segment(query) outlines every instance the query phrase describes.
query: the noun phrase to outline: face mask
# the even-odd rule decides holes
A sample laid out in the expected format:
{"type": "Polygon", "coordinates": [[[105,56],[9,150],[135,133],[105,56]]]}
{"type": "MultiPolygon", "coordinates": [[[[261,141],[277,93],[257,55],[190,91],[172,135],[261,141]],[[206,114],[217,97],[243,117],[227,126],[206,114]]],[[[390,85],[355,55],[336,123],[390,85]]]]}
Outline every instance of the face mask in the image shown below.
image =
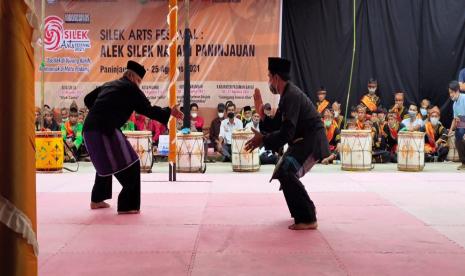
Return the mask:
{"type": "Polygon", "coordinates": [[[191,117],[193,118],[195,118],[199,115],[195,112],[191,112],[191,117]]]}
{"type": "Polygon", "coordinates": [[[427,110],[423,108],[422,109],[421,107],[420,112],[422,115],[422,116],[426,116],[427,114],[427,110]]]}
{"type": "Polygon", "coordinates": [[[368,90],[370,94],[374,94],[376,90],[376,88],[369,88],[368,90]]]}
{"type": "Polygon", "coordinates": [[[228,117],[229,119],[233,119],[235,116],[233,112],[229,112],[231,113],[228,113],[228,117]]]}
{"type": "Polygon", "coordinates": [[[326,127],[330,127],[331,125],[331,120],[326,120],[325,119],[324,124],[326,127]]]}
{"type": "Polygon", "coordinates": [[[430,122],[434,125],[437,125],[439,122],[439,118],[433,117],[434,118],[430,118],[430,122]]]}
{"type": "Polygon", "coordinates": [[[269,88],[272,94],[279,94],[277,88],[272,85],[272,83],[269,83],[269,88]]]}
{"type": "Polygon", "coordinates": [[[219,118],[223,118],[224,117],[224,113],[223,112],[219,112],[218,115],[219,118]]]}
{"type": "Polygon", "coordinates": [[[334,113],[336,118],[337,117],[339,116],[339,111],[335,111],[334,113]]]}
{"type": "Polygon", "coordinates": [[[416,117],[417,113],[418,112],[412,111],[409,110],[408,112],[409,116],[413,118],[414,117],[416,117]]]}

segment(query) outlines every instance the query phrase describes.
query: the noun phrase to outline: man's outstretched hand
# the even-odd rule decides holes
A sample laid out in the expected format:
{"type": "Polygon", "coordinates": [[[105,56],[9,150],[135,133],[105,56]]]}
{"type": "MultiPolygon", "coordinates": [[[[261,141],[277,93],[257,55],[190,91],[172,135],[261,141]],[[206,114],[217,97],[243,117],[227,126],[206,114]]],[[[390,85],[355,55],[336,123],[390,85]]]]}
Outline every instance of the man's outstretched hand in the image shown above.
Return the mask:
{"type": "Polygon", "coordinates": [[[251,130],[253,131],[254,135],[254,137],[248,141],[246,142],[245,149],[246,151],[251,152],[262,145],[263,143],[263,136],[259,131],[252,127],[251,130]]]}
{"type": "Polygon", "coordinates": [[[183,120],[184,116],[184,115],[179,109],[179,104],[175,105],[171,110],[171,116],[175,117],[178,120],[183,120]]]}

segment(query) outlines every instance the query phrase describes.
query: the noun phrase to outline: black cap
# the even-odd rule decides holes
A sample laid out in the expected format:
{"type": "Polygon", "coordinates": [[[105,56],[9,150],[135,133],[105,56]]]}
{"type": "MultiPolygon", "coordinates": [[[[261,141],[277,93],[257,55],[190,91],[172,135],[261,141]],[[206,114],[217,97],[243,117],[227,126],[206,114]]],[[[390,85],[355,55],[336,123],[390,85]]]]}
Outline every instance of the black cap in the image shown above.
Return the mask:
{"type": "Polygon", "coordinates": [[[290,73],[290,69],[291,63],[289,60],[283,58],[275,57],[269,57],[268,60],[268,69],[270,72],[279,73],[283,73],[288,74],[290,73]]]}
{"type": "Polygon", "coordinates": [[[134,61],[130,60],[127,64],[127,69],[130,70],[134,71],[141,79],[145,76],[146,71],[144,67],[138,63],[134,61]]]}
{"type": "Polygon", "coordinates": [[[224,112],[225,108],[225,104],[221,103],[219,103],[217,107],[217,110],[221,112],[224,112]]]}
{"type": "Polygon", "coordinates": [[[244,112],[251,111],[252,110],[250,106],[245,106],[243,109],[244,112]]]}
{"type": "Polygon", "coordinates": [[[317,95],[322,94],[326,94],[327,92],[325,87],[324,86],[320,86],[317,92],[317,95]]]}
{"type": "Polygon", "coordinates": [[[265,111],[266,110],[271,110],[272,109],[270,104],[269,103],[265,103],[263,107],[265,111]]]}

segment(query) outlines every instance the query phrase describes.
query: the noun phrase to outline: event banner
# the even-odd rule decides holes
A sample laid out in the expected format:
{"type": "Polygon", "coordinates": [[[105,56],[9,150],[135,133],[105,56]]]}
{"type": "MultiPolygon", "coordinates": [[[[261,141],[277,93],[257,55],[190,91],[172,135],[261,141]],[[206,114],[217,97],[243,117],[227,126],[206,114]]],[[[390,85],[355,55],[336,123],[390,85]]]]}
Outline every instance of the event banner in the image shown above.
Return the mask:
{"type": "MultiPolygon", "coordinates": [[[[41,96],[41,79],[44,78],[45,95],[44,103],[52,107],[67,107],[75,100],[82,107],[84,96],[96,87],[104,83],[121,77],[128,60],[134,60],[144,65],[147,71],[141,88],[153,104],[164,105],[168,104],[169,40],[167,17],[169,9],[167,0],[76,0],[71,1],[47,0],[45,10],[45,26],[44,41],[39,41],[36,50],[36,103],[39,107],[41,96]],[[44,48],[44,58],[42,58],[42,44],[44,48]]],[[[184,1],[179,1],[178,16],[177,50],[179,77],[177,81],[178,98],[182,104],[184,71],[189,70],[191,78],[191,101],[199,104],[201,111],[204,107],[212,113],[218,103],[232,100],[239,108],[246,105],[253,105],[253,92],[256,87],[261,88],[264,101],[276,106],[278,100],[268,91],[267,60],[268,56],[278,56],[279,50],[280,0],[191,0],[189,22],[191,33],[185,34],[185,10],[184,1]],[[184,38],[190,34],[191,44],[189,68],[184,68],[184,38]]],[[[36,1],[37,13],[41,14],[41,0],[36,1]]]]}

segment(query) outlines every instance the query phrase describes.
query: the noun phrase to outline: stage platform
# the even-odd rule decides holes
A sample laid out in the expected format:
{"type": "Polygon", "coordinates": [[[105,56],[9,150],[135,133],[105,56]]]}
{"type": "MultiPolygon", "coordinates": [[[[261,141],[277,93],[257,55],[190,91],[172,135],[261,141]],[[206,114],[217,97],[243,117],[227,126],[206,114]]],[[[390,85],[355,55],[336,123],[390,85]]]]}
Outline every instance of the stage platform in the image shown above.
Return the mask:
{"type": "MultiPolygon", "coordinates": [[[[37,174],[38,224],[38,235],[40,247],[39,266],[40,275],[48,276],[61,275],[130,275],[327,275],[465,275],[465,173],[456,170],[457,163],[427,164],[424,171],[415,173],[398,172],[395,164],[377,165],[371,172],[342,172],[339,165],[318,165],[302,179],[317,207],[320,228],[313,231],[293,231],[286,229],[292,222],[277,181],[269,182],[273,166],[263,166],[258,173],[232,173],[231,164],[223,163],[208,164],[207,174],[178,174],[178,182],[168,182],[167,163],[155,164],[154,173],[142,175],[142,206],[140,215],[116,215],[116,199],[120,186],[114,178],[114,199],[110,201],[112,207],[104,210],[89,210],[90,193],[95,173],[90,163],[81,163],[79,173],[37,174]]],[[[71,168],[76,164],[65,164],[71,168]]]]}

